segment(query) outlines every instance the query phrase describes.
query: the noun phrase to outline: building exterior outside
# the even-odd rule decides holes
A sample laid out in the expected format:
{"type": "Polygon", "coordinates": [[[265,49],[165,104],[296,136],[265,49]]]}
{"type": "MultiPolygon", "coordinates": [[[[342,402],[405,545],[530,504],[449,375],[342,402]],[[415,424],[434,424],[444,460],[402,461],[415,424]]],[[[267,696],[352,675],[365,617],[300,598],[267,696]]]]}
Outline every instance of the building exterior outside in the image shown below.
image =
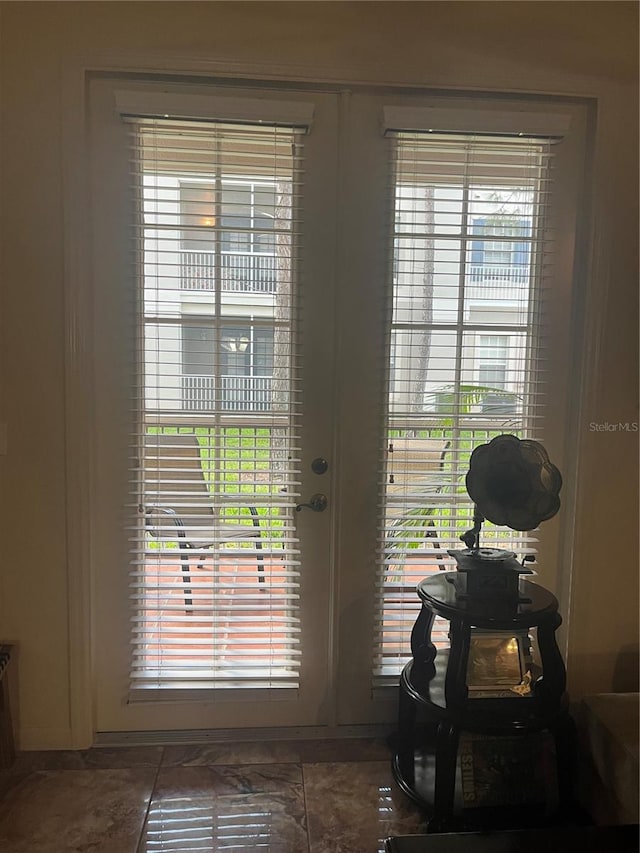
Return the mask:
{"type": "MultiPolygon", "coordinates": [[[[217,393],[221,411],[256,412],[270,410],[274,359],[274,329],[279,259],[273,227],[277,188],[274,182],[244,179],[224,180],[217,202],[210,183],[150,175],[145,186],[144,302],[146,314],[176,323],[146,324],[146,410],[166,409],[205,412],[215,408],[217,393]],[[212,323],[218,297],[220,323],[212,323]]],[[[446,411],[451,388],[456,384],[456,346],[462,346],[460,384],[488,389],[475,407],[488,414],[517,412],[525,390],[526,362],[529,352],[526,327],[533,308],[531,297],[533,228],[530,196],[518,189],[477,188],[468,212],[464,237],[460,239],[462,190],[457,187],[436,187],[427,201],[422,188],[398,185],[393,267],[394,317],[391,346],[390,410],[416,408],[406,397],[415,392],[404,378],[414,369],[418,349],[426,346],[422,401],[417,406],[426,412],[446,411]],[[428,339],[417,340],[411,325],[426,325],[431,327],[428,339]],[[461,345],[450,327],[461,323],[474,329],[464,333],[461,345]]]]}

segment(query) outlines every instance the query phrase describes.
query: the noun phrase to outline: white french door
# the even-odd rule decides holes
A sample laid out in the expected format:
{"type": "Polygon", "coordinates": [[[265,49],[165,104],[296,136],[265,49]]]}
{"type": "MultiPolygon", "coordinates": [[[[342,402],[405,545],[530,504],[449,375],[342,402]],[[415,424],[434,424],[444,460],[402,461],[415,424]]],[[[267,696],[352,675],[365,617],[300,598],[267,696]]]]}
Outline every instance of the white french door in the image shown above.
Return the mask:
{"type": "Polygon", "coordinates": [[[327,694],[331,624],[333,464],[332,432],[335,268],[336,96],[320,94],[296,96],[261,91],[168,87],[172,105],[154,109],[155,87],[118,86],[102,79],[91,84],[92,205],[94,236],[97,406],[94,568],[98,731],[316,724],[331,722],[332,711],[327,694]],[[329,497],[325,513],[294,510],[316,491],[329,497]],[[309,467],[314,456],[328,460],[328,471],[318,476],[309,467]],[[186,104],[187,119],[172,107],[186,104]]]}
{"type": "MultiPolygon", "coordinates": [[[[486,285],[501,266],[502,297],[479,295],[475,325],[465,326],[462,295],[457,320],[449,320],[446,291],[435,317],[419,313],[417,330],[397,312],[402,274],[424,279],[420,249],[401,235],[405,213],[420,223],[424,187],[453,184],[461,199],[473,184],[466,173],[441,169],[448,155],[428,175],[397,172],[397,141],[384,134],[384,105],[424,106],[424,97],[240,87],[162,85],[92,79],[88,98],[94,309],[95,395],[92,565],[96,728],[97,732],[355,724],[393,721],[395,713],[394,665],[399,672],[416,606],[411,593],[417,572],[441,569],[443,548],[454,547],[465,518],[458,480],[471,439],[460,424],[462,341],[477,340],[477,360],[466,352],[470,381],[485,388],[472,414],[489,424],[482,436],[498,431],[505,418],[491,418],[481,406],[503,402],[511,357],[521,375],[531,368],[533,316],[507,321],[501,300],[510,285],[534,281],[533,242],[521,206],[488,231],[464,213],[454,236],[431,223],[430,239],[445,279],[453,262],[460,289],[478,285],[477,249],[486,235],[486,285]],[[388,496],[389,436],[408,442],[437,439],[452,449],[458,469],[447,459],[448,490],[438,485],[438,555],[433,552],[433,523],[389,573],[389,506],[399,506],[404,519],[413,507],[388,496]],[[389,403],[392,387],[402,389],[404,365],[398,340],[403,332],[427,340],[453,340],[450,372],[419,368],[422,395],[439,383],[457,395],[455,428],[422,399],[410,411],[389,403]],[[184,475],[185,457],[195,449],[195,472],[184,475]],[[277,299],[285,272],[290,303],[277,299]],[[515,356],[505,355],[508,340],[522,342],[515,356]],[[481,309],[501,313],[504,321],[487,320],[481,309]],[[312,498],[319,494],[328,498],[323,512],[312,498]],[[168,468],[157,460],[168,446],[168,468]]],[[[549,345],[552,358],[566,357],[567,339],[549,345]]],[[[537,423],[561,447],[541,407],[537,423]]],[[[557,528],[545,535],[548,554],[558,549],[557,528]]],[[[550,382],[545,394],[562,395],[562,383],[550,382]]],[[[567,313],[571,304],[564,293],[557,310],[567,313]]],[[[431,367],[444,356],[433,345],[431,367]]],[[[538,192],[532,177],[521,192],[538,192]]]]}

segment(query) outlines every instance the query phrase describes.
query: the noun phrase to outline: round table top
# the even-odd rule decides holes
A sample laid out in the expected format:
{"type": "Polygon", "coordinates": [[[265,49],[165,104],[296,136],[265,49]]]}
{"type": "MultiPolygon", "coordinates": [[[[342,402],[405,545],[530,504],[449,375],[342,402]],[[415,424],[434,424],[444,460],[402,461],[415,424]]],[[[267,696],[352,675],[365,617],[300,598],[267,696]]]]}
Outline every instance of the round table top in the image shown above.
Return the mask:
{"type": "Polygon", "coordinates": [[[453,583],[457,573],[453,572],[441,572],[425,579],[418,584],[417,592],[422,602],[438,615],[448,619],[463,619],[464,622],[482,627],[492,627],[506,629],[516,626],[523,627],[535,626],[554,616],[558,610],[558,602],[554,595],[544,588],[530,581],[520,579],[519,584],[520,601],[516,604],[502,600],[498,597],[487,600],[479,600],[468,597],[457,597],[457,591],[453,583]]]}

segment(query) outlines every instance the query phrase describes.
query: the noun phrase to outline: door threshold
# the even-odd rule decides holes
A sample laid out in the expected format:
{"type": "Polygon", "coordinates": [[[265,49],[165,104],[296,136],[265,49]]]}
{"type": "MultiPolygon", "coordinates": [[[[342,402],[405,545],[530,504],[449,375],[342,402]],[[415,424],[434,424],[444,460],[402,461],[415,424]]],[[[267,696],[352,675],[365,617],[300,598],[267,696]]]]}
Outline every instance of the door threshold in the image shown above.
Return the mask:
{"type": "Polygon", "coordinates": [[[369,725],[276,727],[263,728],[176,730],[105,732],[96,733],[93,747],[137,746],[183,744],[200,744],[222,742],[276,741],[283,740],[314,740],[352,738],[386,738],[395,730],[395,726],[388,724],[373,724],[369,725]]]}

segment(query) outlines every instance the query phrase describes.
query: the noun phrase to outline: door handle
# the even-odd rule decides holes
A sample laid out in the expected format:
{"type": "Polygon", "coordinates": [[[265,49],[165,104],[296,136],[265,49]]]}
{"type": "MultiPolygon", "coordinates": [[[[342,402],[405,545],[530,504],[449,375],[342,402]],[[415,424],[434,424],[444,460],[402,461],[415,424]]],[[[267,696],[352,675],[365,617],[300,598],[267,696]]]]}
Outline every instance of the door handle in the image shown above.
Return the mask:
{"type": "Polygon", "coordinates": [[[327,496],[321,493],[316,493],[311,497],[309,502],[296,505],[295,509],[299,512],[304,508],[308,508],[315,512],[322,512],[326,510],[328,503],[327,496]]]}

